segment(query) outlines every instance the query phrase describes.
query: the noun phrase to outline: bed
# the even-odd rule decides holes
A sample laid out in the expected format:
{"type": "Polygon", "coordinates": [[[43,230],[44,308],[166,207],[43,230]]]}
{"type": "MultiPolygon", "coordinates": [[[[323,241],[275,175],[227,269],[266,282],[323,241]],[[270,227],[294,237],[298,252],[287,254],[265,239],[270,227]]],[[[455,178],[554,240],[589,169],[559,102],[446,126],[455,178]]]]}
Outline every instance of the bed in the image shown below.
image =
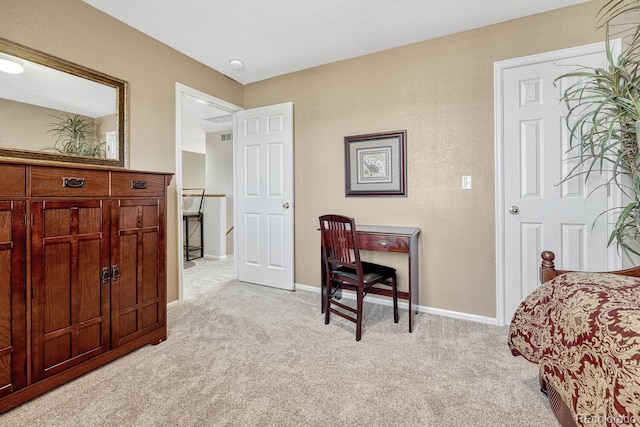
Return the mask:
{"type": "Polygon", "coordinates": [[[522,302],[514,314],[509,331],[508,343],[512,353],[538,364],[541,389],[548,395],[551,407],[562,426],[625,426],[640,425],[640,268],[600,273],[556,270],[554,264],[555,254],[546,250],[542,255],[541,277],[543,284],[522,302]]]}

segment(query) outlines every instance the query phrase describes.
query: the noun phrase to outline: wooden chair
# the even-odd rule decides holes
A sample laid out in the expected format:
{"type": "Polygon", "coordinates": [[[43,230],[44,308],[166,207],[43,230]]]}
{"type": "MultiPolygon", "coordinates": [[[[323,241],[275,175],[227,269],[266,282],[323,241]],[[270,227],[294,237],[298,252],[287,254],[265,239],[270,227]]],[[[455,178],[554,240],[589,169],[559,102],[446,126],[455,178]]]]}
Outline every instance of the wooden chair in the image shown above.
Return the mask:
{"type": "Polygon", "coordinates": [[[361,339],[363,309],[363,300],[370,288],[377,284],[390,286],[392,291],[394,311],[394,322],[398,323],[398,298],[396,272],[394,268],[372,263],[361,261],[355,224],[353,219],[345,216],[337,215],[324,215],[319,218],[321,234],[326,283],[325,302],[325,324],[329,324],[330,314],[334,313],[356,324],[356,342],[361,339]],[[334,294],[334,285],[356,291],[356,309],[338,301],[334,294]]]}

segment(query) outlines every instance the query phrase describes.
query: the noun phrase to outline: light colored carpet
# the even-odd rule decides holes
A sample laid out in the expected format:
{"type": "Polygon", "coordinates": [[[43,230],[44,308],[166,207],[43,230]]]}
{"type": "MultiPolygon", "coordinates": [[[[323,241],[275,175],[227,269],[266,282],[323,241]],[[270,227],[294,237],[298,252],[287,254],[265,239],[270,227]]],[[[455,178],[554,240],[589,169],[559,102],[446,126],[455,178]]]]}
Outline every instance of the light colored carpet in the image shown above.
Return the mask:
{"type": "Polygon", "coordinates": [[[233,259],[215,261],[203,259],[185,271],[185,303],[169,311],[169,338],[158,346],[148,346],[0,416],[0,426],[509,426],[557,426],[546,398],[540,393],[537,380],[537,366],[511,355],[506,344],[507,328],[419,313],[412,335],[407,332],[407,312],[401,310],[400,324],[393,324],[391,307],[366,304],[362,341],[355,342],[353,324],[334,316],[330,325],[324,325],[319,294],[304,291],[290,292],[230,280],[233,259]]]}

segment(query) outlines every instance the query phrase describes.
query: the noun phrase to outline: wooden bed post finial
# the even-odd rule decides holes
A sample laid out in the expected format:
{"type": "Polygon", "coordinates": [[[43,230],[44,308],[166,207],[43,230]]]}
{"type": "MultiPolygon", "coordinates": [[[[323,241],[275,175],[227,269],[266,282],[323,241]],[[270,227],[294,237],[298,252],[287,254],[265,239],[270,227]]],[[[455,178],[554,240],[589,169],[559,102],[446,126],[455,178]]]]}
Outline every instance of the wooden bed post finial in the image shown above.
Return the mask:
{"type": "Polygon", "coordinates": [[[548,268],[555,268],[554,261],[555,258],[555,254],[551,251],[543,251],[541,254],[542,262],[542,266],[548,268]]]}
{"type": "MultiPolygon", "coordinates": [[[[542,284],[560,275],[571,272],[573,271],[571,270],[556,269],[554,263],[555,255],[552,251],[542,251],[541,256],[542,260],[540,270],[540,279],[542,284]]],[[[606,273],[635,277],[640,277],[640,266],[636,267],[630,268],[624,270],[608,271],[606,273]]]]}
{"type": "Polygon", "coordinates": [[[540,274],[541,283],[544,283],[552,279],[557,276],[557,272],[555,269],[554,258],[555,260],[555,254],[551,251],[543,251],[541,254],[542,259],[541,266],[541,276],[540,274]]]}

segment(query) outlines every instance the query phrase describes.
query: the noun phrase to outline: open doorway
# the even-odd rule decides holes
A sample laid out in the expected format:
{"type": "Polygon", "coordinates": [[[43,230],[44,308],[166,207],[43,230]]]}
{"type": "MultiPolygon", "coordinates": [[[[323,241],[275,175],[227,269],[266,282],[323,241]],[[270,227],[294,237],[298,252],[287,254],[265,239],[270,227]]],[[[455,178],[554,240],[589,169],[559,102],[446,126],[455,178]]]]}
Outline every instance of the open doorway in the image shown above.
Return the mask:
{"type": "Polygon", "coordinates": [[[183,255],[179,273],[179,302],[182,303],[184,298],[184,267],[189,267],[194,258],[202,256],[203,259],[221,259],[233,253],[233,114],[242,108],[182,84],[176,82],[176,177],[178,224],[178,253],[183,255]],[[198,221],[185,220],[185,213],[189,213],[198,208],[202,210],[198,221]],[[203,194],[201,208],[198,201],[193,198],[193,194],[203,194]],[[185,246],[185,236],[189,237],[189,244],[195,251],[190,251],[185,246]]]}

